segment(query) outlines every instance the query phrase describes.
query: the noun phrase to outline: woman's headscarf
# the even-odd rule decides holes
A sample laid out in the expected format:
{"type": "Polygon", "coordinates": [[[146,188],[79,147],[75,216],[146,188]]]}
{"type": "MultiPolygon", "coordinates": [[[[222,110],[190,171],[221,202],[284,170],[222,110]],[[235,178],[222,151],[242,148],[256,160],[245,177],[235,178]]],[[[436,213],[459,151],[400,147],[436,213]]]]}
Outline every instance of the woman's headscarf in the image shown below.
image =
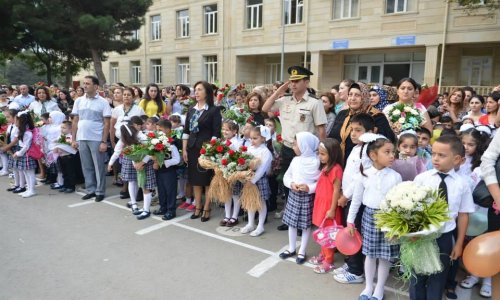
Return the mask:
{"type": "Polygon", "coordinates": [[[316,157],[316,153],[319,145],[319,140],[316,136],[309,132],[300,132],[296,134],[297,144],[299,149],[301,153],[301,157],[309,157],[313,156],[316,157]]]}
{"type": "Polygon", "coordinates": [[[380,101],[375,105],[373,106],[377,109],[381,111],[389,104],[388,99],[388,93],[385,87],[385,86],[374,85],[370,90],[370,92],[373,91],[375,91],[378,95],[380,99],[380,101]]]}
{"type": "Polygon", "coordinates": [[[52,111],[49,115],[51,119],[51,123],[47,127],[46,134],[47,144],[48,150],[52,150],[60,136],[61,136],[61,125],[64,120],[65,120],[66,116],[65,114],[59,111],[52,111]]]}
{"type": "Polygon", "coordinates": [[[50,112],[49,116],[52,120],[52,125],[56,125],[61,126],[59,125],[63,123],[66,118],[66,115],[63,113],[59,111],[53,111],[51,112],[50,112]]]}
{"type": "Polygon", "coordinates": [[[361,82],[355,82],[357,83],[353,83],[349,88],[349,91],[354,88],[360,90],[361,94],[362,102],[360,110],[354,113],[364,112],[367,110],[370,105],[369,88],[365,83],[361,82]]]}

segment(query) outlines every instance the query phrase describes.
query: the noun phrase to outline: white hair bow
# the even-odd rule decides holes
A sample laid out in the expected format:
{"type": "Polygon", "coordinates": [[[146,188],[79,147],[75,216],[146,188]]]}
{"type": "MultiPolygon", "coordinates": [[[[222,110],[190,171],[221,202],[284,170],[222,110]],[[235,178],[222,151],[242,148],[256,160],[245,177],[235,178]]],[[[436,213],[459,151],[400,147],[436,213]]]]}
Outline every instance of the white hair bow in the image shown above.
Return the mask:
{"type": "Polygon", "coordinates": [[[17,117],[19,117],[23,115],[23,114],[27,114],[28,112],[28,110],[23,110],[25,111],[20,111],[17,113],[17,117]]]}
{"type": "Polygon", "coordinates": [[[408,129],[408,130],[403,131],[397,136],[399,140],[399,138],[403,135],[406,134],[410,134],[416,136],[414,137],[418,137],[416,131],[412,129],[408,129]]]}
{"type": "Polygon", "coordinates": [[[259,128],[261,136],[265,138],[266,141],[268,141],[272,138],[270,129],[266,126],[260,125],[259,128]]]}
{"type": "Polygon", "coordinates": [[[379,134],[371,133],[363,133],[358,139],[364,143],[368,143],[373,142],[378,139],[388,139],[384,136],[379,134]]]}

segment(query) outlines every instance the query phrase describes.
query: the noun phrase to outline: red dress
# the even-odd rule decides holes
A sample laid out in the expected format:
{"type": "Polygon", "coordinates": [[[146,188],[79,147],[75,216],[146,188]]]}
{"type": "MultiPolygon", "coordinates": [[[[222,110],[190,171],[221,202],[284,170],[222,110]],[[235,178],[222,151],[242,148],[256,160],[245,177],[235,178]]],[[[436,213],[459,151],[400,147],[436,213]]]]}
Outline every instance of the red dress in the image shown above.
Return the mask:
{"type": "MultiPolygon", "coordinates": [[[[319,227],[324,219],[327,212],[331,208],[334,189],[334,183],[335,179],[342,180],[343,171],[341,167],[337,163],[330,171],[328,175],[322,172],[317,183],[313,211],[312,223],[319,227]]],[[[341,207],[337,207],[335,216],[335,220],[339,225],[342,224],[341,207]]],[[[333,221],[330,219],[326,219],[324,226],[328,226],[333,225],[333,221]]]]}

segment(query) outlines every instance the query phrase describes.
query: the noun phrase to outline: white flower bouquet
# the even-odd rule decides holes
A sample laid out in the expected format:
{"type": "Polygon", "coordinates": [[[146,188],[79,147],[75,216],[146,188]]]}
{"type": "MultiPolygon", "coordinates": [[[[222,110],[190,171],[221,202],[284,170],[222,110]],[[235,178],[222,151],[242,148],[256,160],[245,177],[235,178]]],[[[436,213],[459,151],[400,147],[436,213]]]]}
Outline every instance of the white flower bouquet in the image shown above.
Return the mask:
{"type": "Polygon", "coordinates": [[[387,113],[387,116],[393,130],[397,133],[407,130],[415,130],[424,124],[426,120],[424,116],[415,106],[407,104],[399,103],[394,105],[393,105],[387,113]]]}
{"type": "Polygon", "coordinates": [[[413,274],[430,275],[441,271],[442,267],[439,257],[439,251],[435,240],[440,234],[440,230],[445,222],[449,220],[448,211],[448,204],[442,195],[436,190],[423,186],[419,186],[412,182],[407,181],[399,184],[389,191],[380,206],[380,211],[375,215],[377,227],[384,232],[387,239],[397,241],[401,244],[400,255],[401,263],[404,267],[405,272],[402,276],[404,280],[408,280],[413,274]]]}

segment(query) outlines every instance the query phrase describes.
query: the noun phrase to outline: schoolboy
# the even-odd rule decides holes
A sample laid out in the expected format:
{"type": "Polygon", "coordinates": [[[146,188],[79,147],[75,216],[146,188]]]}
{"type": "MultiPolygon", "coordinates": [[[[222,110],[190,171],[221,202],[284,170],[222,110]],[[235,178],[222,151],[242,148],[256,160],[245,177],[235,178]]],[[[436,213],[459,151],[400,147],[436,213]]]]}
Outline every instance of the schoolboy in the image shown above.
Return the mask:
{"type": "Polygon", "coordinates": [[[417,275],[411,278],[410,285],[410,299],[417,300],[441,300],[445,287],[450,265],[450,261],[458,259],[462,254],[465,235],[468,224],[469,214],[475,211],[475,209],[469,185],[463,178],[455,172],[455,166],[459,164],[465,154],[465,149],[458,137],[450,135],[446,135],[438,138],[434,143],[432,149],[432,160],[434,169],[418,174],[414,181],[416,184],[438,189],[445,195],[448,203],[450,220],[445,223],[442,229],[442,234],[436,241],[439,248],[441,262],[443,266],[443,270],[439,273],[428,276],[417,275]],[[457,235],[455,241],[452,234],[456,227],[457,235]]]}

